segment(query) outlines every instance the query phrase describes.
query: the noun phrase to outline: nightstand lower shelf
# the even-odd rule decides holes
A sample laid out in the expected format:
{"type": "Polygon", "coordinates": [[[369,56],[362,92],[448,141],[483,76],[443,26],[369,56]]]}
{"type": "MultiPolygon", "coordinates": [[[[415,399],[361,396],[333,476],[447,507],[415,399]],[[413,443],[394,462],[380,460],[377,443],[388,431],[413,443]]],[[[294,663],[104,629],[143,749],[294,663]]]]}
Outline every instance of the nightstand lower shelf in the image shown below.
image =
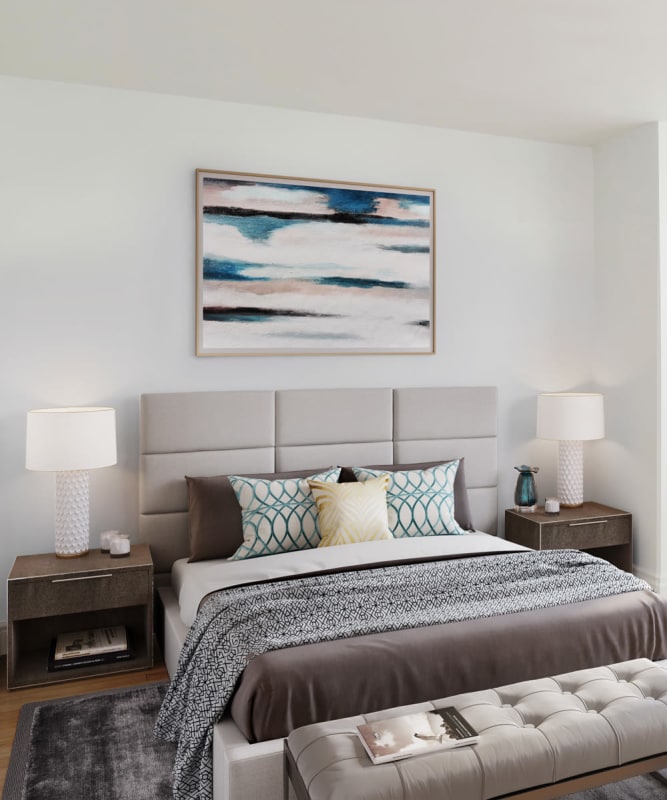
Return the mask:
{"type": "Polygon", "coordinates": [[[145,607],[137,606],[113,611],[92,612],[39,619],[22,620],[13,623],[14,657],[11,666],[12,681],[11,688],[21,688],[50,683],[57,683],[107,673],[127,672],[152,667],[152,642],[148,642],[145,634],[145,607]],[[73,667],[54,671],[48,671],[48,658],[52,640],[60,633],[91,628],[107,627],[114,625],[126,625],[129,639],[135,657],[124,661],[73,667]]]}

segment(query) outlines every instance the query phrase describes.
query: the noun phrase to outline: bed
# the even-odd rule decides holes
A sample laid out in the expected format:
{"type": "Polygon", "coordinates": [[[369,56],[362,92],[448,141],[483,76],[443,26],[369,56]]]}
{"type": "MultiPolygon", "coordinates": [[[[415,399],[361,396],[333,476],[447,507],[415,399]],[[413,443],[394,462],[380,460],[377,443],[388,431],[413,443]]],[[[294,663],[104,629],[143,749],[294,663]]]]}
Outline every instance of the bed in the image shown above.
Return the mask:
{"type": "MultiPolygon", "coordinates": [[[[328,548],[335,563],[313,564],[319,552],[247,560],[240,568],[252,572],[263,561],[278,561],[289,566],[278,568],[301,586],[321,569],[345,576],[380,561],[400,570],[403,560],[414,560],[427,565],[444,560],[463,565],[465,552],[440,553],[441,541],[508,559],[516,548],[496,538],[497,509],[496,392],[492,387],[440,388],[346,389],[183,393],[142,396],[141,424],[140,527],[142,540],[151,546],[164,613],[164,652],[170,676],[177,674],[179,655],[200,600],[219,586],[214,560],[185,565],[191,546],[188,536],[188,492],[184,476],[249,475],[299,470],[316,472],[329,465],[400,465],[463,459],[469,515],[479,533],[449,537],[430,537],[408,544],[420,552],[408,554],[400,541],[328,548]],[[375,552],[360,557],[365,548],[375,552]]],[[[241,676],[228,709],[212,733],[212,796],[217,800],[280,797],[282,782],[282,736],[295,726],[312,721],[318,716],[345,716],[361,710],[344,706],[358,702],[346,673],[363,662],[388,665],[375,693],[363,690],[364,701],[391,706],[642,656],[655,659],[667,657],[667,616],[663,603],[648,590],[625,591],[539,611],[527,606],[518,613],[429,626],[428,631],[439,633],[435,639],[424,638],[424,628],[385,631],[346,639],[342,663],[337,639],[267,652],[251,662],[241,676]],[[332,691],[344,703],[333,709],[320,684],[309,679],[329,663],[339,663],[332,691]],[[280,697],[296,694],[290,680],[300,670],[306,703],[298,700],[283,712],[267,714],[280,697]],[[416,670],[400,653],[437,653],[438,659],[416,670]],[[555,650],[552,643],[565,628],[569,635],[555,650]]]]}

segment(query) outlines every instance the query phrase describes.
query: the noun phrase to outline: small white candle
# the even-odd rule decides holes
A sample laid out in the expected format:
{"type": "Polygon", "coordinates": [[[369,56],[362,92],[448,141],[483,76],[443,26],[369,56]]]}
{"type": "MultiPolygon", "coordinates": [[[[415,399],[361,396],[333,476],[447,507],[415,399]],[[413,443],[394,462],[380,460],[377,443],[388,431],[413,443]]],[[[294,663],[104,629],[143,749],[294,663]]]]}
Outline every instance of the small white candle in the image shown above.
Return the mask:
{"type": "Polygon", "coordinates": [[[130,555],[131,546],[128,535],[120,535],[118,534],[110,539],[110,551],[111,557],[125,557],[130,555]]]}
{"type": "Polygon", "coordinates": [[[545,501],[545,512],[548,513],[555,514],[559,513],[560,509],[560,504],[558,498],[547,498],[545,501]]]}
{"type": "Polygon", "coordinates": [[[111,539],[115,536],[120,536],[119,531],[115,530],[110,530],[100,533],[100,550],[103,552],[109,552],[111,539]]]}

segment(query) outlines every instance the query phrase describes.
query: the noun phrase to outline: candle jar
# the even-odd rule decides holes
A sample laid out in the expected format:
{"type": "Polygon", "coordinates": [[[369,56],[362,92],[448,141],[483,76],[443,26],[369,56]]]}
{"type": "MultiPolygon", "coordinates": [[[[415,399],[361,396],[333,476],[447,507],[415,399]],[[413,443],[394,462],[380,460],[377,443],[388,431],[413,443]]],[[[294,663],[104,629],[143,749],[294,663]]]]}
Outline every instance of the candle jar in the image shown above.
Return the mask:
{"type": "Polygon", "coordinates": [[[110,553],[110,546],[111,540],[116,536],[120,536],[119,531],[115,530],[110,530],[100,533],[100,551],[103,553],[110,553]]]}
{"type": "Polygon", "coordinates": [[[131,547],[128,535],[116,534],[110,541],[110,554],[112,558],[128,557],[130,555],[131,547]]]}

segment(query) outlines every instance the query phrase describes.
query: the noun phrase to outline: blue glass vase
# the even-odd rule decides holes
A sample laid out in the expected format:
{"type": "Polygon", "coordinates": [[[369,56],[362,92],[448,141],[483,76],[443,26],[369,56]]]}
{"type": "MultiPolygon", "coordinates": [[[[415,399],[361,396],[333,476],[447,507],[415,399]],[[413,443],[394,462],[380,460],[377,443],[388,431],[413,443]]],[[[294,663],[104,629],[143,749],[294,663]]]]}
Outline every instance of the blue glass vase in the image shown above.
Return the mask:
{"type": "Polygon", "coordinates": [[[539,471],[539,467],[532,467],[527,465],[515,466],[515,468],[519,473],[515,489],[514,498],[516,508],[524,510],[532,510],[536,507],[537,501],[537,495],[534,475],[539,471]]]}

